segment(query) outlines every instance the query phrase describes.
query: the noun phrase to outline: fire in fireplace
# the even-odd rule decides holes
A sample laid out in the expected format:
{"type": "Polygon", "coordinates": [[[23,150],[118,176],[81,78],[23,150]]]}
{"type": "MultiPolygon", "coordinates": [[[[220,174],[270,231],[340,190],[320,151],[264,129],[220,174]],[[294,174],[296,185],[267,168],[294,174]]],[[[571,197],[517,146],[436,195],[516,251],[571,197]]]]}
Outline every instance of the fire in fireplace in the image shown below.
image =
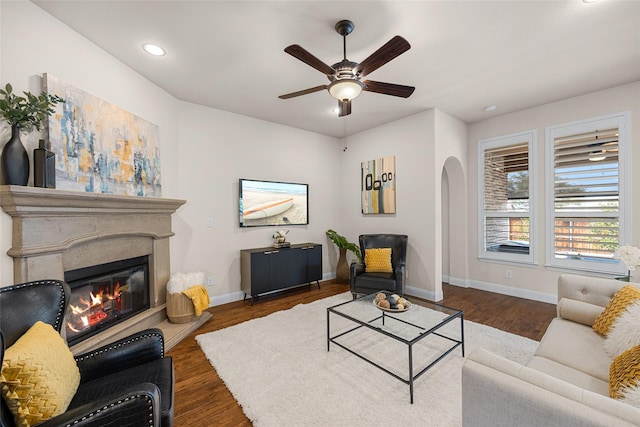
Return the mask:
{"type": "Polygon", "coordinates": [[[142,311],[149,309],[148,257],[144,256],[65,272],[65,281],[71,286],[71,294],[69,308],[66,315],[66,334],[69,345],[75,344],[142,311]]]}

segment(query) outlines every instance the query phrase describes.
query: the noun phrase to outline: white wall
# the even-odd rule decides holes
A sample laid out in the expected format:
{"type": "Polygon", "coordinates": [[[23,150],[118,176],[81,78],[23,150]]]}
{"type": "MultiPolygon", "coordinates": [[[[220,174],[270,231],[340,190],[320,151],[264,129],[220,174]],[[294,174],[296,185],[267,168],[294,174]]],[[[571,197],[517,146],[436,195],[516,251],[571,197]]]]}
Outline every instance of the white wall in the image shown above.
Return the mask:
{"type": "MultiPolygon", "coordinates": [[[[465,164],[467,138],[465,125],[458,120],[438,110],[429,110],[349,137],[346,142],[349,149],[343,153],[342,170],[343,190],[341,208],[343,215],[341,230],[336,230],[355,243],[359,234],[372,233],[395,233],[408,235],[407,284],[412,294],[436,300],[442,299],[442,256],[441,210],[442,172],[446,161],[452,157],[459,159],[461,166],[465,164]],[[392,155],[396,156],[396,214],[374,215],[362,215],[360,202],[361,162],[392,155]]],[[[451,220],[458,224],[458,219],[451,220]]]]}
{"type": "MultiPolygon", "coordinates": [[[[39,93],[42,89],[42,73],[49,73],[87,92],[109,101],[159,126],[159,138],[161,149],[163,196],[177,198],[180,179],[178,172],[178,103],[174,98],[89,41],[31,3],[32,2],[0,2],[0,57],[2,85],[10,81],[16,92],[28,91],[39,93]]],[[[11,246],[11,219],[6,213],[0,213],[0,284],[13,284],[13,261],[6,253],[11,246]]],[[[33,133],[22,138],[30,157],[36,147],[40,135],[33,133]]],[[[2,122],[5,138],[0,139],[0,148],[8,140],[7,125],[2,122]]],[[[32,173],[29,186],[33,181],[32,173]]]]}
{"type": "MultiPolygon", "coordinates": [[[[478,140],[534,128],[538,129],[539,147],[544,147],[544,127],[625,110],[632,110],[633,165],[640,164],[640,82],[485,120],[468,126],[438,110],[429,110],[352,136],[343,141],[179,101],[28,1],[0,3],[0,83],[11,82],[17,90],[41,91],[41,74],[46,72],[159,125],[164,196],[188,200],[173,218],[175,237],[171,239],[172,271],[202,270],[213,277],[212,295],[220,301],[240,293],[239,249],[271,244],[272,228],[240,229],[237,224],[237,186],[239,177],[305,182],[310,184],[310,226],[291,227],[290,241],[297,242],[309,241],[323,243],[324,276],[330,276],[338,259],[335,248],[323,233],[331,227],[355,242],[359,234],[383,232],[409,234],[408,285],[418,294],[436,300],[442,298],[441,281],[444,261],[450,282],[553,302],[558,272],[544,268],[544,247],[539,247],[539,267],[508,266],[514,278],[505,280],[505,265],[478,261],[476,252],[477,230],[477,176],[476,153],[478,140]],[[360,162],[395,154],[397,173],[397,213],[393,215],[362,215],[360,205],[360,162]],[[442,256],[443,236],[447,239],[448,255],[442,256]],[[206,227],[207,218],[213,218],[213,227],[206,227]]],[[[13,283],[13,261],[6,253],[11,246],[11,218],[0,212],[0,286],[13,283]]],[[[22,138],[31,154],[39,135],[34,134],[22,138]]],[[[633,199],[632,218],[640,218],[640,196],[633,199]]],[[[632,244],[640,247],[640,227],[635,225],[632,244]]],[[[7,128],[0,125],[0,148],[8,138],[7,128]]],[[[640,171],[633,171],[633,184],[640,189],[640,171]]],[[[544,243],[544,227],[538,227],[538,239],[544,243]]],[[[540,174],[538,185],[542,191],[543,178],[540,174]]],[[[545,150],[538,149],[540,163],[545,150]]],[[[545,216],[539,203],[539,218],[545,216]]]]}
{"type": "MultiPolygon", "coordinates": [[[[538,171],[542,172],[544,163],[545,127],[625,111],[631,111],[631,145],[632,165],[640,165],[640,82],[634,83],[509,114],[482,121],[469,126],[468,181],[469,241],[474,243],[469,246],[468,256],[470,264],[470,286],[551,302],[555,302],[557,276],[563,271],[545,268],[544,185],[544,173],[539,173],[536,182],[538,193],[536,212],[539,226],[536,237],[540,244],[536,252],[538,265],[531,267],[508,265],[478,260],[476,243],[478,238],[477,215],[477,141],[484,139],[537,128],[537,153],[538,171]],[[513,271],[512,279],[505,279],[505,269],[513,271]]],[[[640,186],[640,169],[631,167],[632,185],[635,189],[632,201],[632,242],[626,242],[635,246],[640,246],[640,227],[637,222],[640,217],[640,197],[637,197],[640,186]]]]}
{"type": "Polygon", "coordinates": [[[333,243],[327,239],[325,232],[340,223],[339,195],[342,185],[339,174],[341,149],[336,138],[321,135],[192,104],[182,103],[180,107],[180,195],[189,202],[178,212],[171,260],[184,271],[200,270],[213,278],[213,288],[208,290],[211,295],[225,298],[240,290],[240,249],[269,246],[273,243],[271,236],[276,229],[271,227],[239,228],[238,191],[239,178],[258,179],[305,183],[309,184],[309,226],[280,227],[289,230],[287,240],[296,243],[312,242],[323,244],[323,272],[326,279],[330,277],[337,263],[337,254],[333,243]],[[213,218],[213,227],[207,227],[207,218],[213,218]]]}
{"type": "MultiPolygon", "coordinates": [[[[308,183],[310,187],[310,225],[290,227],[289,240],[295,243],[314,242],[323,244],[323,274],[330,278],[337,262],[337,255],[332,243],[326,239],[325,230],[339,224],[340,162],[341,148],[337,139],[179,101],[49,15],[29,2],[0,2],[0,56],[2,83],[11,82],[16,91],[41,92],[41,74],[46,72],[125,109],[158,125],[160,130],[163,197],[184,199],[188,202],[173,216],[173,229],[176,234],[171,240],[171,271],[202,271],[213,277],[214,286],[208,290],[214,298],[235,298],[240,289],[239,249],[271,245],[274,228],[240,229],[238,225],[238,179],[242,177],[308,183]],[[213,227],[207,227],[207,218],[213,218],[213,227]]],[[[0,285],[13,284],[13,261],[6,253],[11,246],[11,217],[0,212],[0,285]]],[[[22,138],[30,155],[37,144],[39,135],[33,134],[22,138]]],[[[10,136],[5,127],[6,138],[0,139],[0,149],[10,136]]]]}

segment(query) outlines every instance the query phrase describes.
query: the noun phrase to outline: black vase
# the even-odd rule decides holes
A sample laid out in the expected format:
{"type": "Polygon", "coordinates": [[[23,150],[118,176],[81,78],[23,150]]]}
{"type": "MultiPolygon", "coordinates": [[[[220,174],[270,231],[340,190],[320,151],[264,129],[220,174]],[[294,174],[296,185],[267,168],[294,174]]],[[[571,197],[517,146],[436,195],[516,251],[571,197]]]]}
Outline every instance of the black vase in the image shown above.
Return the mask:
{"type": "Polygon", "coordinates": [[[29,160],[27,152],[20,139],[20,133],[17,125],[13,125],[11,139],[5,144],[0,157],[0,170],[2,171],[3,183],[7,185],[19,185],[26,186],[28,182],[30,170],[29,160]]]}

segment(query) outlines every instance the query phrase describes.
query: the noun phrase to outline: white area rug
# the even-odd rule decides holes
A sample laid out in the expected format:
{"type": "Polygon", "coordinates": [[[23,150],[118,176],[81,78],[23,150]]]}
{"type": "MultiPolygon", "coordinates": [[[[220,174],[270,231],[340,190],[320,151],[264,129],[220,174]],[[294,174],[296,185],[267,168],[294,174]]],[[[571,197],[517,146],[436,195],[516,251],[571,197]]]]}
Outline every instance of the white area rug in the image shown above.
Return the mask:
{"type": "MultiPolygon", "coordinates": [[[[335,345],[327,352],[326,308],[351,299],[349,292],[307,304],[303,304],[231,327],[195,337],[202,350],[255,426],[419,426],[459,426],[461,422],[461,368],[464,360],[459,347],[414,382],[414,405],[409,404],[409,386],[335,345]]],[[[536,341],[464,320],[465,355],[481,346],[519,363],[526,363],[538,345],[536,341]]],[[[406,379],[408,352],[405,346],[376,332],[362,329],[342,338],[341,342],[357,347],[406,379]]],[[[445,339],[428,337],[420,341],[425,344],[414,348],[414,366],[426,366],[433,351],[445,339]]],[[[332,313],[331,318],[332,336],[352,324],[332,313]]],[[[460,322],[455,320],[444,328],[449,335],[459,337],[460,322]]]]}

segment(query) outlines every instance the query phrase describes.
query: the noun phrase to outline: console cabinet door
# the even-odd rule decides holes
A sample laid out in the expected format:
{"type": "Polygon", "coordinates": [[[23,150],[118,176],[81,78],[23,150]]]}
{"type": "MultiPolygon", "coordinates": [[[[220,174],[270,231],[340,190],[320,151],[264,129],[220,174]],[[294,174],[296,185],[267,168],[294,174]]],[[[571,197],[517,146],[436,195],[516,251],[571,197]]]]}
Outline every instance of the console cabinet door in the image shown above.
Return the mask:
{"type": "Polygon", "coordinates": [[[306,248],[307,260],[307,273],[306,282],[311,282],[318,281],[322,280],[322,245],[317,245],[312,247],[310,246],[306,248]]]}
{"type": "Polygon", "coordinates": [[[251,254],[250,274],[251,280],[250,286],[252,295],[268,292],[272,290],[272,266],[271,268],[272,260],[272,255],[271,251],[266,251],[262,252],[256,252],[251,254]]]}

